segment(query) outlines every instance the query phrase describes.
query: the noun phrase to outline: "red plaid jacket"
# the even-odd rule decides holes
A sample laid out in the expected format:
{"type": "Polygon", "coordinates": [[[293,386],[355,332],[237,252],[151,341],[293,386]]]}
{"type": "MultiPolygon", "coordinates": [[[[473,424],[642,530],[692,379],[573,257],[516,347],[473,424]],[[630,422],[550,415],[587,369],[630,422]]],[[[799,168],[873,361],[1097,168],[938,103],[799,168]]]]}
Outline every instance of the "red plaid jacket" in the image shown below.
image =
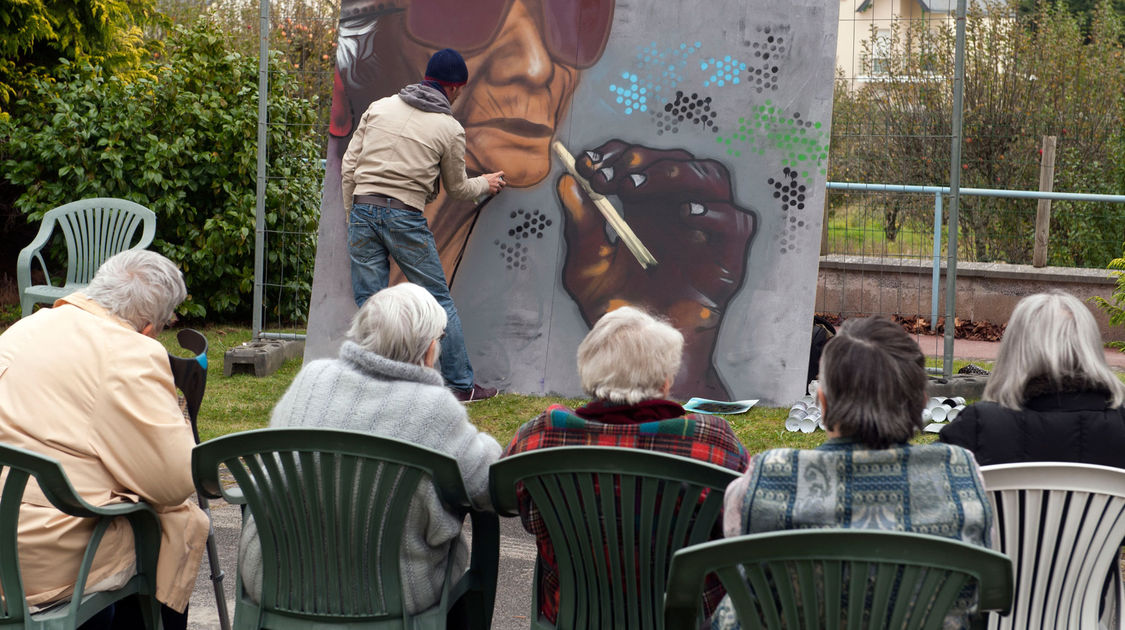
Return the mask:
{"type": "MultiPolygon", "coordinates": [[[[725,467],[740,473],[748,467],[748,455],[726,421],[711,415],[689,414],[677,403],[661,400],[649,400],[634,406],[614,406],[598,401],[573,411],[561,405],[553,405],[537,418],[523,425],[503,453],[503,457],[537,449],[564,446],[606,446],[636,448],[692,458],[725,467]]],[[[544,524],[526,492],[520,487],[517,493],[521,518],[524,528],[536,537],[541,567],[538,587],[539,614],[553,624],[557,619],[559,592],[558,564],[544,524]]],[[[725,594],[717,579],[709,575],[704,594],[706,613],[710,614],[725,594]]],[[[715,538],[721,538],[721,530],[718,526],[714,533],[715,538]]]]}

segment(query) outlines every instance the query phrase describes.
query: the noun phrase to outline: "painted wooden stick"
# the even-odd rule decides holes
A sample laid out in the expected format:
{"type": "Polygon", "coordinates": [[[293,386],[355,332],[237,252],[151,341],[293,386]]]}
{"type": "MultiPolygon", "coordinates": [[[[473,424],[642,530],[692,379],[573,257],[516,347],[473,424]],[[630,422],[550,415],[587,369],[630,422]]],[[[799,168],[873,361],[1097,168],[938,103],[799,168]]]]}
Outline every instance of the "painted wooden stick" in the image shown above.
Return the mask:
{"type": "Polygon", "coordinates": [[[575,159],[561,142],[556,140],[552,144],[553,149],[570,174],[580,185],[609,224],[643,268],[656,265],[657,261],[619,214],[616,209],[605,196],[594,191],[589,182],[578,173],[575,167],[575,159]]]}

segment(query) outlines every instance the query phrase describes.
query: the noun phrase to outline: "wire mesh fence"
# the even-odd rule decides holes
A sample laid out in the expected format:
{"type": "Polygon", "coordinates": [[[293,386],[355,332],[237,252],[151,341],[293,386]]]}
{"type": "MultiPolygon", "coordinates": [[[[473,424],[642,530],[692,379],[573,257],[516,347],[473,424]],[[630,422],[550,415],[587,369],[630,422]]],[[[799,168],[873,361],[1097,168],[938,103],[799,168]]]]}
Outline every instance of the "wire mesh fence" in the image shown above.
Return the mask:
{"type": "MultiPolygon", "coordinates": [[[[962,159],[952,166],[956,3],[909,3],[845,0],[841,10],[829,180],[913,186],[949,186],[952,170],[957,168],[962,188],[1116,194],[1122,191],[1121,99],[1125,76],[1121,69],[1121,17],[1109,10],[1076,16],[1042,2],[970,1],[965,19],[963,133],[958,142],[962,159]],[[1053,137],[1058,150],[1044,152],[1045,138],[1053,137]]],[[[931,317],[938,289],[932,265],[948,257],[948,199],[933,195],[882,191],[829,190],[822,244],[821,285],[818,289],[818,310],[840,310],[839,315],[876,314],[931,317]]],[[[1048,221],[1037,199],[976,195],[959,197],[957,261],[1103,268],[1121,253],[1125,236],[1125,204],[1072,199],[1052,201],[1048,221]],[[1044,260],[1036,261],[1036,235],[1047,243],[1044,260]]]]}
{"type": "Polygon", "coordinates": [[[326,148],[329,134],[339,11],[338,3],[327,0],[271,0],[253,4],[259,16],[259,47],[269,52],[270,64],[262,69],[268,86],[264,100],[265,152],[259,156],[259,169],[264,171],[264,199],[260,199],[260,273],[255,280],[260,296],[255,305],[255,336],[267,336],[303,331],[309,308],[326,148]],[[289,136],[309,137],[316,145],[316,153],[295,156],[271,154],[289,136]],[[277,108],[276,103],[293,100],[303,104],[304,111],[277,108]]]}

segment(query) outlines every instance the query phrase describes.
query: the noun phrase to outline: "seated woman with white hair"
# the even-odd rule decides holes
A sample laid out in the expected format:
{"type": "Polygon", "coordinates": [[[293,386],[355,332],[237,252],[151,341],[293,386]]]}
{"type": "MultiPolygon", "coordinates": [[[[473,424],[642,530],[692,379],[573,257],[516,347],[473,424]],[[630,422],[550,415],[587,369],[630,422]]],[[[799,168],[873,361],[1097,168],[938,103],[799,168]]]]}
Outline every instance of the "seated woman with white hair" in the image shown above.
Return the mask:
{"type": "MultiPolygon", "coordinates": [[[[491,509],[488,481],[489,466],[499,458],[500,446],[495,440],[472,425],[463,406],[445,386],[441,374],[434,368],[447,318],[444,310],[426,290],[408,282],[381,290],[367,300],[354,317],[338,358],[313,361],[302,369],[272,412],[270,427],[317,427],[360,431],[410,442],[445,453],[457,459],[469,497],[478,508],[491,509]]],[[[427,610],[440,602],[449,544],[461,535],[462,520],[444,508],[432,485],[422,483],[408,513],[400,559],[406,611],[412,614],[427,610]]],[[[260,596],[262,580],[261,548],[252,518],[244,524],[240,548],[239,569],[246,592],[255,600],[260,596]]],[[[459,544],[452,575],[461,575],[467,567],[466,544],[459,544]]]]}
{"type": "MultiPolygon", "coordinates": [[[[922,412],[927,396],[923,354],[913,339],[896,323],[883,317],[848,319],[823,349],[818,395],[829,439],[816,449],[777,448],[753,455],[746,473],[728,486],[724,498],[724,535],[729,537],[783,530],[826,528],[875,529],[937,535],[984,547],[989,546],[993,512],[971,453],[962,448],[941,444],[910,444],[922,425],[922,412]]],[[[943,624],[943,628],[967,628],[975,591],[968,589],[943,624]]],[[[732,630],[742,627],[728,598],[711,618],[712,629],[732,630]]]]}
{"type": "Polygon", "coordinates": [[[1003,336],[996,363],[980,401],[966,408],[956,419],[941,430],[940,440],[970,449],[980,465],[1044,461],[1086,463],[1125,468],[1125,387],[1106,363],[1100,331],[1089,309],[1077,297],[1057,291],[1026,296],[1016,306],[1003,336]]]}
{"type": "MultiPolygon", "coordinates": [[[[12,325],[0,337],[0,444],[23,448],[57,460],[82,499],[96,506],[143,500],[155,508],[162,531],[156,570],[156,598],[162,604],[161,623],[165,629],[187,628],[187,609],[210,525],[206,516],[190,498],[194,490],[189,463],[194,442],[191,427],[178,407],[167,351],[156,338],[188,295],[182,274],[173,261],[153,251],[133,249],[105,259],[87,287],[12,325]]],[[[46,607],[71,598],[87,544],[95,534],[96,519],[68,516],[55,509],[36,483],[29,483],[20,506],[18,532],[20,569],[29,607],[46,607]]],[[[85,593],[118,589],[137,572],[133,531],[124,519],[115,519],[104,532],[85,584],[85,593]]],[[[144,602],[133,595],[108,607],[82,625],[87,629],[139,627],[144,602]]]]}
{"type": "MultiPolygon", "coordinates": [[[[684,338],[678,330],[638,309],[626,306],[607,313],[598,321],[577,349],[577,368],[583,389],[595,400],[575,410],[554,404],[538,417],[521,427],[503,454],[507,456],[542,448],[566,446],[625,446],[693,458],[741,472],[747,467],[748,455],[726,421],[712,415],[687,413],[678,403],[667,399],[681,362],[684,338]]],[[[526,530],[536,535],[541,565],[539,584],[539,615],[553,624],[557,618],[559,591],[558,567],[547,531],[528,495],[520,489],[518,493],[520,517],[526,530]]],[[[710,583],[704,598],[708,612],[724,594],[717,579],[710,583]]]]}

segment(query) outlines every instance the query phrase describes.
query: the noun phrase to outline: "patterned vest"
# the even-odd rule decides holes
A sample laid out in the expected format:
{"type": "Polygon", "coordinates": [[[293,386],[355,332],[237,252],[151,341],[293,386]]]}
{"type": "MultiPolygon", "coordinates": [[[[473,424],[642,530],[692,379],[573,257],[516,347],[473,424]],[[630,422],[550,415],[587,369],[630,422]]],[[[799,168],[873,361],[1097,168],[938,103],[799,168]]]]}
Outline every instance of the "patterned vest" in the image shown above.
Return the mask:
{"type": "Polygon", "coordinates": [[[776,449],[754,456],[752,481],[742,506],[742,534],[795,529],[836,527],[913,532],[940,536],[988,547],[992,517],[991,508],[969,451],[944,444],[900,445],[884,449],[870,449],[852,440],[840,438],[830,440],[815,450],[776,449]]]}

